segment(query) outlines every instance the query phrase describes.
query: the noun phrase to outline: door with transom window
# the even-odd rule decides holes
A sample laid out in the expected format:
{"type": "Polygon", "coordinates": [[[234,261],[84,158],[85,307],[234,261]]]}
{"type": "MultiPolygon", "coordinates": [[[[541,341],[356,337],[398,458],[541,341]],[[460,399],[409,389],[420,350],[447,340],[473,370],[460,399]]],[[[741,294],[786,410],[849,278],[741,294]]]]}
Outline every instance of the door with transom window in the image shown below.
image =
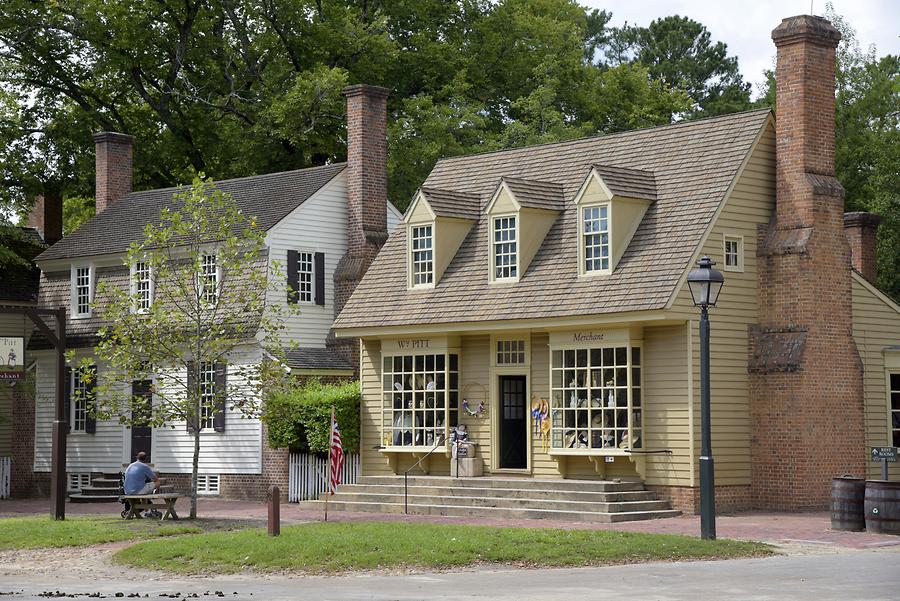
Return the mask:
{"type": "Polygon", "coordinates": [[[527,417],[526,376],[517,375],[513,376],[501,375],[499,379],[499,407],[500,411],[499,428],[499,469],[527,469],[527,434],[528,430],[527,417]]]}

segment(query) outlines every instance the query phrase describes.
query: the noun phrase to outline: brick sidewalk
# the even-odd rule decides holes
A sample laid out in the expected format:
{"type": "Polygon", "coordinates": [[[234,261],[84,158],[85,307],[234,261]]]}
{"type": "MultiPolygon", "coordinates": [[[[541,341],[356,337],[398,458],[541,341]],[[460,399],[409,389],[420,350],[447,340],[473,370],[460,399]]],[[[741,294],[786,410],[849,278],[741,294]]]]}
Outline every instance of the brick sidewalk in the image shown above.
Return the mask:
{"type": "MultiPolygon", "coordinates": [[[[781,544],[793,544],[862,549],[900,545],[900,536],[895,536],[830,530],[830,518],[827,512],[807,513],[775,513],[749,512],[717,516],[717,533],[720,538],[746,539],[781,544]]],[[[588,529],[695,535],[699,535],[699,516],[692,516],[614,524],[603,524],[553,521],[547,520],[519,520],[430,516],[350,512],[334,512],[329,514],[329,521],[342,522],[370,521],[462,524],[513,527],[588,529]]],[[[265,520],[267,513],[265,504],[260,502],[199,499],[199,512],[202,517],[256,519],[265,520]]],[[[0,516],[50,513],[49,499],[0,500],[0,516]]],[[[118,504],[94,504],[66,503],[67,515],[117,515],[121,508],[118,504]]],[[[321,520],[323,513],[300,510],[296,504],[284,503],[281,509],[282,519],[285,524],[321,520]]],[[[189,501],[181,498],[176,506],[180,516],[189,514],[189,501]]]]}

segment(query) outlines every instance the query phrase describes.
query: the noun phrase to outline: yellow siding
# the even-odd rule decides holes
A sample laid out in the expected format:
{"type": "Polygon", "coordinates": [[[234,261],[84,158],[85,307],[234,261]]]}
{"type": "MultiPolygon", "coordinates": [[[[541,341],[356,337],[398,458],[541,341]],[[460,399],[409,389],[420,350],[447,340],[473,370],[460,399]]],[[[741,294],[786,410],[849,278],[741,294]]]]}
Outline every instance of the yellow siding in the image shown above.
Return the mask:
{"type": "MultiPolygon", "coordinates": [[[[889,428],[890,420],[886,384],[885,348],[900,345],[900,313],[854,277],[852,288],[853,312],[853,334],[857,344],[864,368],[865,415],[866,425],[866,444],[872,446],[890,445],[889,428]]],[[[880,463],[869,463],[869,477],[880,478],[880,463]]],[[[900,463],[889,464],[891,480],[900,478],[900,463]]],[[[900,363],[895,363],[898,367],[900,372],[900,363]]]]}
{"type": "Polygon", "coordinates": [[[615,197],[611,204],[610,211],[611,223],[612,261],[613,269],[627,248],[633,236],[640,224],[649,206],[649,202],[638,200],[629,200],[615,197]]]}
{"type": "Polygon", "coordinates": [[[361,435],[360,439],[361,459],[361,473],[366,476],[391,474],[388,460],[374,448],[380,446],[383,397],[381,390],[381,364],[380,341],[362,340],[360,350],[361,372],[361,435]]]}
{"type": "Polygon", "coordinates": [[[647,454],[646,480],[648,484],[689,486],[693,484],[693,468],[691,442],[691,413],[688,374],[688,332],[685,324],[665,327],[645,328],[644,335],[642,370],[643,378],[643,424],[644,448],[649,451],[671,449],[673,454],[647,454]]]}
{"type": "Polygon", "coordinates": [[[464,220],[444,218],[437,218],[435,222],[434,241],[435,246],[434,261],[435,274],[434,272],[435,283],[439,282],[444,272],[456,254],[471,228],[473,222],[464,220]]]}
{"type": "Polygon", "coordinates": [[[481,401],[485,402],[487,410],[481,417],[469,416],[460,408],[460,423],[465,423],[471,439],[478,443],[476,454],[483,459],[485,474],[490,473],[491,461],[491,423],[494,411],[490,406],[491,402],[489,370],[491,364],[489,351],[490,339],[489,335],[462,337],[460,353],[460,401],[467,399],[471,408],[476,408],[481,401]]]}
{"type": "Polygon", "coordinates": [[[499,192],[495,200],[490,208],[490,214],[494,215],[513,214],[518,212],[518,205],[513,201],[512,196],[504,186],[499,192]]]}
{"type": "Polygon", "coordinates": [[[540,210],[522,209],[519,215],[519,246],[520,250],[518,271],[520,278],[525,275],[532,260],[542,244],[544,239],[558,216],[557,212],[540,210]]]}
{"type": "MultiPolygon", "coordinates": [[[[712,229],[701,251],[713,258],[727,279],[716,308],[711,311],[711,384],[713,448],[717,485],[750,484],[750,415],[747,365],[748,355],[748,326],[758,322],[757,272],[757,225],[768,223],[775,204],[775,147],[774,132],[770,123],[764,132],[712,229]],[[744,272],[724,271],[724,235],[743,237],[744,272]]],[[[693,346],[694,432],[695,453],[700,451],[699,370],[699,344],[693,346]]],[[[698,311],[692,304],[686,284],[679,293],[673,308],[676,314],[689,319],[695,336],[698,330],[698,311]]]]}
{"type": "Polygon", "coordinates": [[[416,224],[427,223],[433,221],[435,217],[430,208],[426,199],[421,194],[416,197],[412,209],[406,217],[405,221],[409,224],[416,224]]]}

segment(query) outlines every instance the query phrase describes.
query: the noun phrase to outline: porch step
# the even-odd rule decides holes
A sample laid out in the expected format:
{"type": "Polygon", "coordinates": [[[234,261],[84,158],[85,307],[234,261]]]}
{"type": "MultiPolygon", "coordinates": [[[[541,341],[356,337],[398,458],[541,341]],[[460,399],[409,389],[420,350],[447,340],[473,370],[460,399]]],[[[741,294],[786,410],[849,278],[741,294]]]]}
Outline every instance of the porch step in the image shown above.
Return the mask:
{"type": "MultiPolygon", "coordinates": [[[[416,476],[408,478],[408,510],[410,514],[507,519],[545,519],[569,521],[608,523],[679,516],[680,512],[672,510],[669,501],[659,500],[655,493],[647,490],[641,481],[614,481],[511,478],[454,478],[439,476],[416,476]]],[[[361,476],[357,484],[341,485],[335,495],[329,498],[329,509],[349,511],[389,513],[404,513],[404,478],[396,476],[361,476]]],[[[322,510],[323,500],[302,502],[301,508],[322,510]]]]}
{"type": "MultiPolygon", "coordinates": [[[[468,507],[489,508],[529,509],[542,510],[546,509],[595,513],[613,513],[668,510],[669,502],[657,500],[648,500],[613,502],[607,502],[600,499],[592,501],[571,500],[567,498],[551,499],[539,499],[515,497],[469,496],[456,496],[424,495],[416,488],[408,497],[408,503],[416,505],[436,505],[449,504],[468,507]]],[[[329,503],[338,501],[351,503],[364,502],[395,504],[403,504],[404,498],[402,493],[396,494],[360,493],[342,490],[329,499],[329,503]]]]}
{"type": "MultiPolygon", "coordinates": [[[[462,488],[466,487],[483,488],[494,488],[528,490],[542,490],[586,492],[612,492],[645,491],[642,481],[547,479],[478,477],[474,478],[453,478],[445,476],[410,476],[408,480],[409,486],[430,486],[462,488]]],[[[361,476],[358,480],[358,484],[375,485],[403,485],[404,481],[403,476],[361,476]]]]}
{"type": "MultiPolygon", "coordinates": [[[[656,510],[621,512],[587,512],[547,508],[543,509],[479,507],[439,504],[417,504],[409,503],[408,508],[410,514],[421,515],[435,515],[457,517],[483,517],[499,519],[545,519],[549,520],[604,523],[645,520],[678,516],[681,512],[673,510],[656,510]]],[[[364,502],[353,502],[329,500],[329,510],[344,511],[385,513],[403,513],[404,507],[403,503],[364,502]]],[[[323,510],[324,501],[307,501],[300,504],[301,508],[319,510],[323,510]]]]}

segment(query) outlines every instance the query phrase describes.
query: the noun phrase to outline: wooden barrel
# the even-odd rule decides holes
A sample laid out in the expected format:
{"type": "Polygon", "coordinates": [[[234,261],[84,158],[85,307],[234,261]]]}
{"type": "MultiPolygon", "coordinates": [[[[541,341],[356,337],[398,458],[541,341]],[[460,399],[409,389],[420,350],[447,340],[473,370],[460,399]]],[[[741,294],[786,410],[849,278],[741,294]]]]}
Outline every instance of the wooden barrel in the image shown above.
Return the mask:
{"type": "Polygon", "coordinates": [[[867,531],[873,533],[896,534],[900,535],[900,482],[896,482],[880,480],[870,480],[866,482],[864,507],[866,527],[867,531]]]}
{"type": "Polygon", "coordinates": [[[866,487],[866,479],[844,476],[842,477],[834,477],[832,481],[831,508],[831,529],[838,530],[860,531],[865,528],[864,500],[866,487]]]}

